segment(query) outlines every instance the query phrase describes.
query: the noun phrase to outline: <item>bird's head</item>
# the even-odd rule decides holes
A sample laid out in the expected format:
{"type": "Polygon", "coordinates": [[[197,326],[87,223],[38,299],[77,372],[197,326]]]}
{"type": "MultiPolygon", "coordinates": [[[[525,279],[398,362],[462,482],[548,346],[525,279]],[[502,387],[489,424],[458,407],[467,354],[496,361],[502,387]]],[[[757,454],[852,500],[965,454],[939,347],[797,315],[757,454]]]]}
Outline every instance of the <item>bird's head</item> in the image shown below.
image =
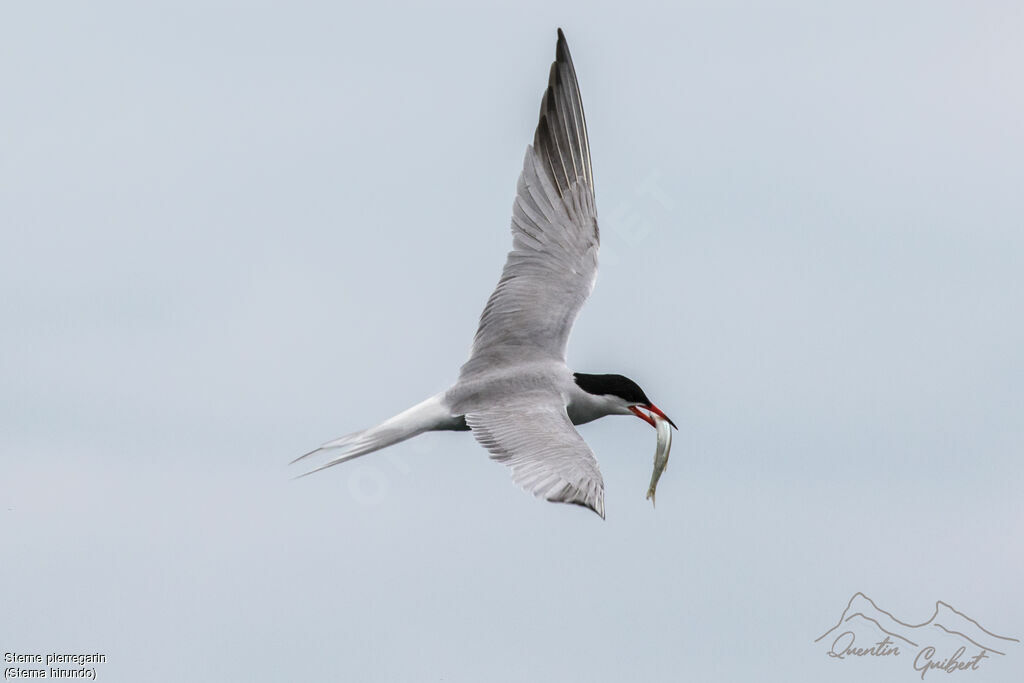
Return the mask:
{"type": "Polygon", "coordinates": [[[598,375],[579,373],[574,373],[574,378],[577,385],[590,394],[601,397],[608,405],[609,413],[624,414],[632,414],[646,421],[652,426],[657,426],[652,415],[658,416],[669,422],[673,428],[677,428],[673,421],[647,398],[646,394],[636,382],[624,376],[615,374],[604,374],[598,375]]]}

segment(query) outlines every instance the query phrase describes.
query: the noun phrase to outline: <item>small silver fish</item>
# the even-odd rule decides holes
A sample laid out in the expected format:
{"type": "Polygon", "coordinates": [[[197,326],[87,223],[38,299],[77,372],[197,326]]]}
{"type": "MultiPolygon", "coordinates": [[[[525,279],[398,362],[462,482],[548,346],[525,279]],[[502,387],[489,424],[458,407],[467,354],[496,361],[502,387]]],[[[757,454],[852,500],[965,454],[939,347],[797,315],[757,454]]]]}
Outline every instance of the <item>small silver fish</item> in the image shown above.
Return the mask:
{"type": "Polygon", "coordinates": [[[654,414],[653,418],[656,422],[657,436],[657,445],[654,460],[654,467],[649,487],[646,498],[651,500],[653,505],[655,505],[655,498],[656,488],[661,475],[667,465],[671,447],[672,433],[672,429],[669,421],[654,414]]]}

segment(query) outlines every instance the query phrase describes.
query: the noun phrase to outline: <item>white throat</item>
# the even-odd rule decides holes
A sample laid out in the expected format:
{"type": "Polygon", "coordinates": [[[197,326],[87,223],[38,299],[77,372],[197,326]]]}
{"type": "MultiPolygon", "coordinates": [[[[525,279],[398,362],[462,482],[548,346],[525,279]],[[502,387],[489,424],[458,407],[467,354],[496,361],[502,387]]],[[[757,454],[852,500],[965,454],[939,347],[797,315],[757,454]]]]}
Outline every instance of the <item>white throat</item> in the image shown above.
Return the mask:
{"type": "Polygon", "coordinates": [[[596,395],[585,391],[574,382],[571,387],[566,408],[568,415],[574,425],[583,424],[610,415],[631,415],[629,408],[621,398],[611,395],[596,395]]]}

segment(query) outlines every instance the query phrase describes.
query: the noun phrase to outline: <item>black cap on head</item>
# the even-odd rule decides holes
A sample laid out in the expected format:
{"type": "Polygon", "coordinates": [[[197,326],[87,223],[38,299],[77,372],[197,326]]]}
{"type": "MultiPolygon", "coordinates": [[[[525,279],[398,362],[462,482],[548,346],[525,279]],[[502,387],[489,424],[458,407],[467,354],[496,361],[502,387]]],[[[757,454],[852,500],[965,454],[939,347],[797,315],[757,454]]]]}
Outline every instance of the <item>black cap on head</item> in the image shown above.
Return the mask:
{"type": "Polygon", "coordinates": [[[650,401],[638,384],[625,376],[614,374],[604,374],[598,375],[579,373],[574,373],[575,382],[586,392],[596,395],[615,395],[630,403],[645,405],[649,405],[650,401]]]}

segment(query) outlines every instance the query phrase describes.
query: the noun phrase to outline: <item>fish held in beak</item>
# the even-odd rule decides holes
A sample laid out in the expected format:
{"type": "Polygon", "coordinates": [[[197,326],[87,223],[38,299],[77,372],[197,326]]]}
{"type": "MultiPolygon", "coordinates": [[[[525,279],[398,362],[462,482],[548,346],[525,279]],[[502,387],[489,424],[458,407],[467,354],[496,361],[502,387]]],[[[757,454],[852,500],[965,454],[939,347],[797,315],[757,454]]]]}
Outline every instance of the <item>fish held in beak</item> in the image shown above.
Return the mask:
{"type": "Polygon", "coordinates": [[[653,404],[645,404],[643,405],[634,405],[629,407],[629,410],[635,415],[645,421],[653,427],[657,428],[656,419],[660,418],[668,423],[673,428],[677,429],[676,425],[672,421],[663,411],[653,404]],[[650,414],[644,412],[644,410],[649,411],[650,414]]]}
{"type": "Polygon", "coordinates": [[[667,466],[671,445],[673,424],[657,410],[656,416],[651,421],[657,429],[657,445],[654,460],[654,466],[650,483],[646,498],[652,500],[652,506],[656,506],[655,499],[656,488],[661,475],[667,466]]]}

